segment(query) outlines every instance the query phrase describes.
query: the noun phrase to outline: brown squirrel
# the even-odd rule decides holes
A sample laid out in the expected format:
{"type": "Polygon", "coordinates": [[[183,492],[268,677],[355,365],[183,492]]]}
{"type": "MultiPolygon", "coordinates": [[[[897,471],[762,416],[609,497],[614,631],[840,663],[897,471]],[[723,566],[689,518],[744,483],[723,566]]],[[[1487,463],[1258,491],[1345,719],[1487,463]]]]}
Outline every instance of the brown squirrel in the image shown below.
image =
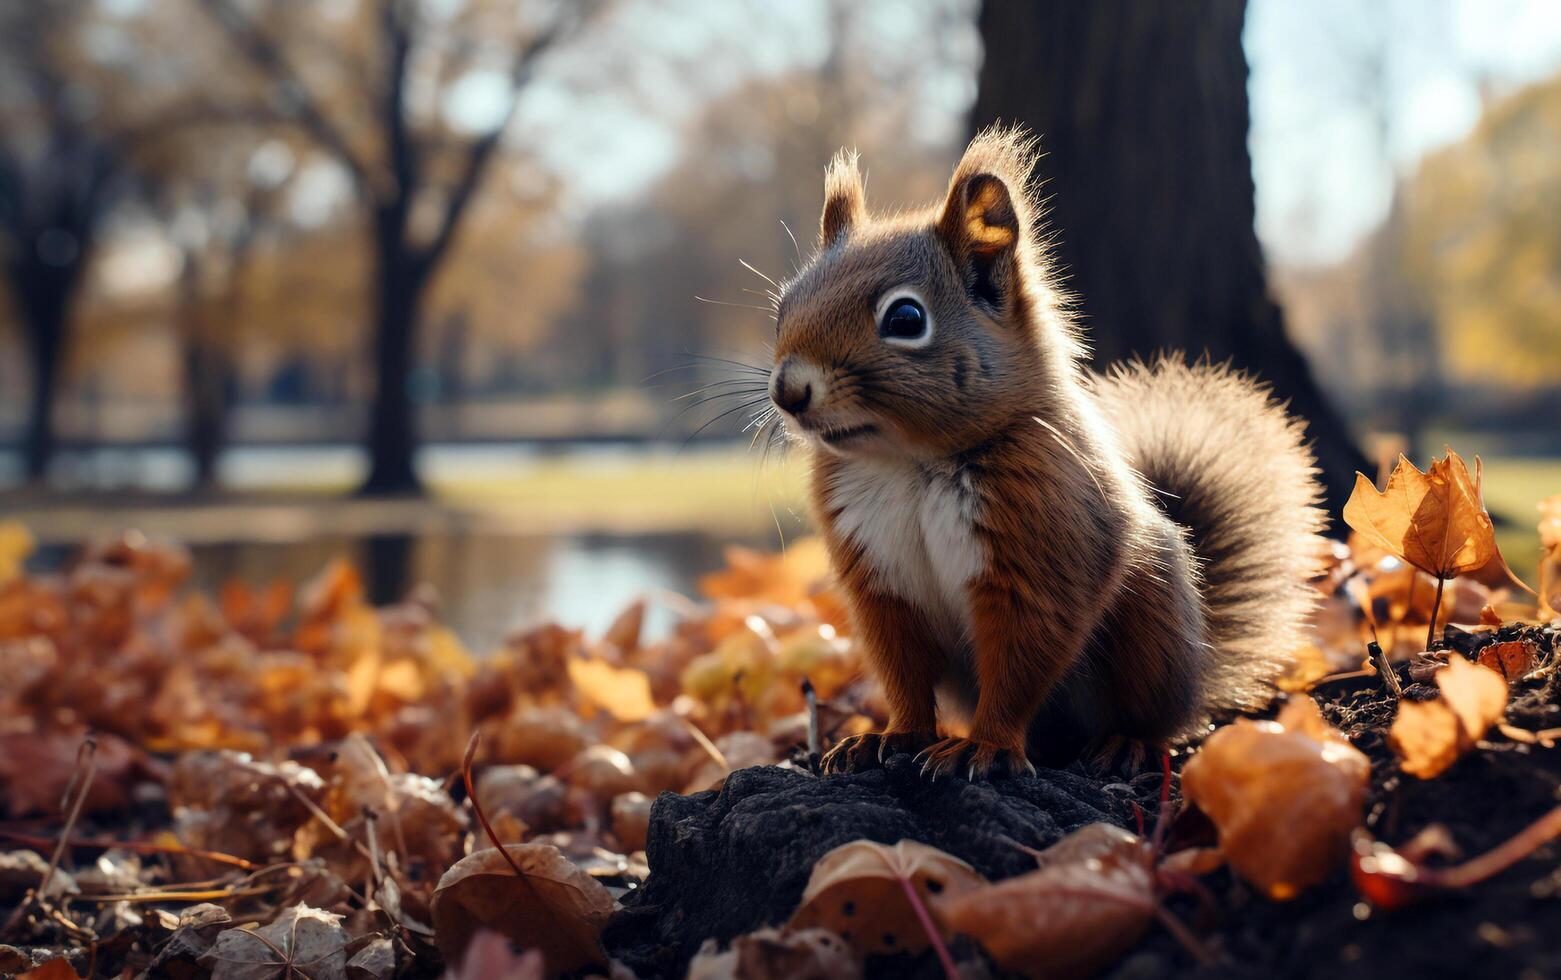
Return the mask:
{"type": "Polygon", "coordinates": [[[891,707],[886,731],[843,739],[823,760],[826,772],[875,766],[891,752],[917,751],[927,773],[1016,773],[1061,743],[1162,748],[1196,734],[1217,710],[1256,708],[1268,702],[1312,601],[1320,492],[1300,425],[1257,384],[1232,369],[1165,358],[1096,376],[1083,366],[1084,347],[1038,235],[1038,210],[1030,183],[1036,144],[1019,130],[992,128],[972,141],[955,171],[945,201],[923,212],[870,217],[855,154],[841,153],[829,166],[818,250],[780,293],[770,393],[792,436],[813,448],[812,502],[859,639],[891,707]],[[969,719],[968,737],[937,738],[938,698],[969,719]]]}

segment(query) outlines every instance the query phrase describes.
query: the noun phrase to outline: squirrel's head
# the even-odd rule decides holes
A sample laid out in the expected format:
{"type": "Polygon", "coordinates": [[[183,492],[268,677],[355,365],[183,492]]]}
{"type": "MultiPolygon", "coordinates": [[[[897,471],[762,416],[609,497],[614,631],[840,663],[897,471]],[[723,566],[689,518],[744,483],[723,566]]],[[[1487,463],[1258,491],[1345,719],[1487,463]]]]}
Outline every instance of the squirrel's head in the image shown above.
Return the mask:
{"type": "Polygon", "coordinates": [[[870,216],[855,153],[841,152],[828,168],[818,248],[806,267],[785,286],[779,302],[770,395],[794,435],[837,454],[925,458],[948,455],[977,445],[1034,403],[1029,396],[1045,372],[1048,346],[1043,331],[1057,335],[1049,346],[1061,350],[1072,344],[1063,328],[1051,325],[1055,301],[1035,240],[1036,209],[1029,190],[1035,142],[1018,130],[991,130],[976,137],[957,166],[944,202],[922,212],[885,217],[870,216]]]}

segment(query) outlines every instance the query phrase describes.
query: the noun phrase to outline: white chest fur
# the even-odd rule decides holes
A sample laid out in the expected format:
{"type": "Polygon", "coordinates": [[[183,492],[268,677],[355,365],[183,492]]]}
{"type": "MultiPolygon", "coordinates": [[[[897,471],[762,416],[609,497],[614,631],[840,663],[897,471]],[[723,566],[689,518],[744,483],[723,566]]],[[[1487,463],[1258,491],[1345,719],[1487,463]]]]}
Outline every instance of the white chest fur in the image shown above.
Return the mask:
{"type": "Polygon", "coordinates": [[[877,588],[910,601],[927,612],[946,642],[961,644],[968,638],[969,618],[968,584],[986,565],[985,547],[972,530],[979,498],[968,476],[909,463],[869,460],[847,460],[837,470],[827,498],[838,514],[834,530],[861,548],[877,588]]]}

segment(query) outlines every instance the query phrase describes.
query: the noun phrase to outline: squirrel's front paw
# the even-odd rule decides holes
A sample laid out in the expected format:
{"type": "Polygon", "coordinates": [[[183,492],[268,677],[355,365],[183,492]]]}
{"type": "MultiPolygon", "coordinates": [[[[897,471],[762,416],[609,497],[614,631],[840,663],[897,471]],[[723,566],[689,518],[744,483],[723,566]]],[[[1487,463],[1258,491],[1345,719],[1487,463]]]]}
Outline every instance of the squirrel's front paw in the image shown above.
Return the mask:
{"type": "Polygon", "coordinates": [[[1009,747],[966,738],[950,737],[929,746],[915,757],[923,763],[922,774],[935,779],[939,776],[948,774],[961,775],[972,781],[995,776],[1035,775],[1035,769],[1029,762],[1022,747],[1009,747]]]}
{"type": "Polygon", "coordinates": [[[820,766],[823,773],[828,774],[857,772],[881,766],[891,756],[898,753],[918,751],[936,738],[935,734],[907,732],[885,732],[851,735],[841,740],[823,756],[820,766]]]}

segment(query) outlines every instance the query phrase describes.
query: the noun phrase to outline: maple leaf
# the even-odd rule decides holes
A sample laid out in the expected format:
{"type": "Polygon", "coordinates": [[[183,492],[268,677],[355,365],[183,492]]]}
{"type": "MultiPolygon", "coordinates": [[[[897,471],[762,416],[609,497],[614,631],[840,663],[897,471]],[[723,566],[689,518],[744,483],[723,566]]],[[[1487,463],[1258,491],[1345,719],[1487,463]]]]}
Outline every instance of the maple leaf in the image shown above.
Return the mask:
{"type": "Polygon", "coordinates": [[[1482,465],[1477,455],[1473,477],[1462,459],[1450,448],[1423,473],[1401,455],[1382,492],[1363,474],[1357,473],[1355,486],[1343,510],[1344,521],[1366,540],[1438,579],[1438,586],[1431,610],[1427,648],[1434,637],[1444,580],[1466,574],[1489,586],[1509,582],[1532,592],[1508,567],[1497,546],[1493,523],[1483,504],[1481,492],[1482,465]]]}

